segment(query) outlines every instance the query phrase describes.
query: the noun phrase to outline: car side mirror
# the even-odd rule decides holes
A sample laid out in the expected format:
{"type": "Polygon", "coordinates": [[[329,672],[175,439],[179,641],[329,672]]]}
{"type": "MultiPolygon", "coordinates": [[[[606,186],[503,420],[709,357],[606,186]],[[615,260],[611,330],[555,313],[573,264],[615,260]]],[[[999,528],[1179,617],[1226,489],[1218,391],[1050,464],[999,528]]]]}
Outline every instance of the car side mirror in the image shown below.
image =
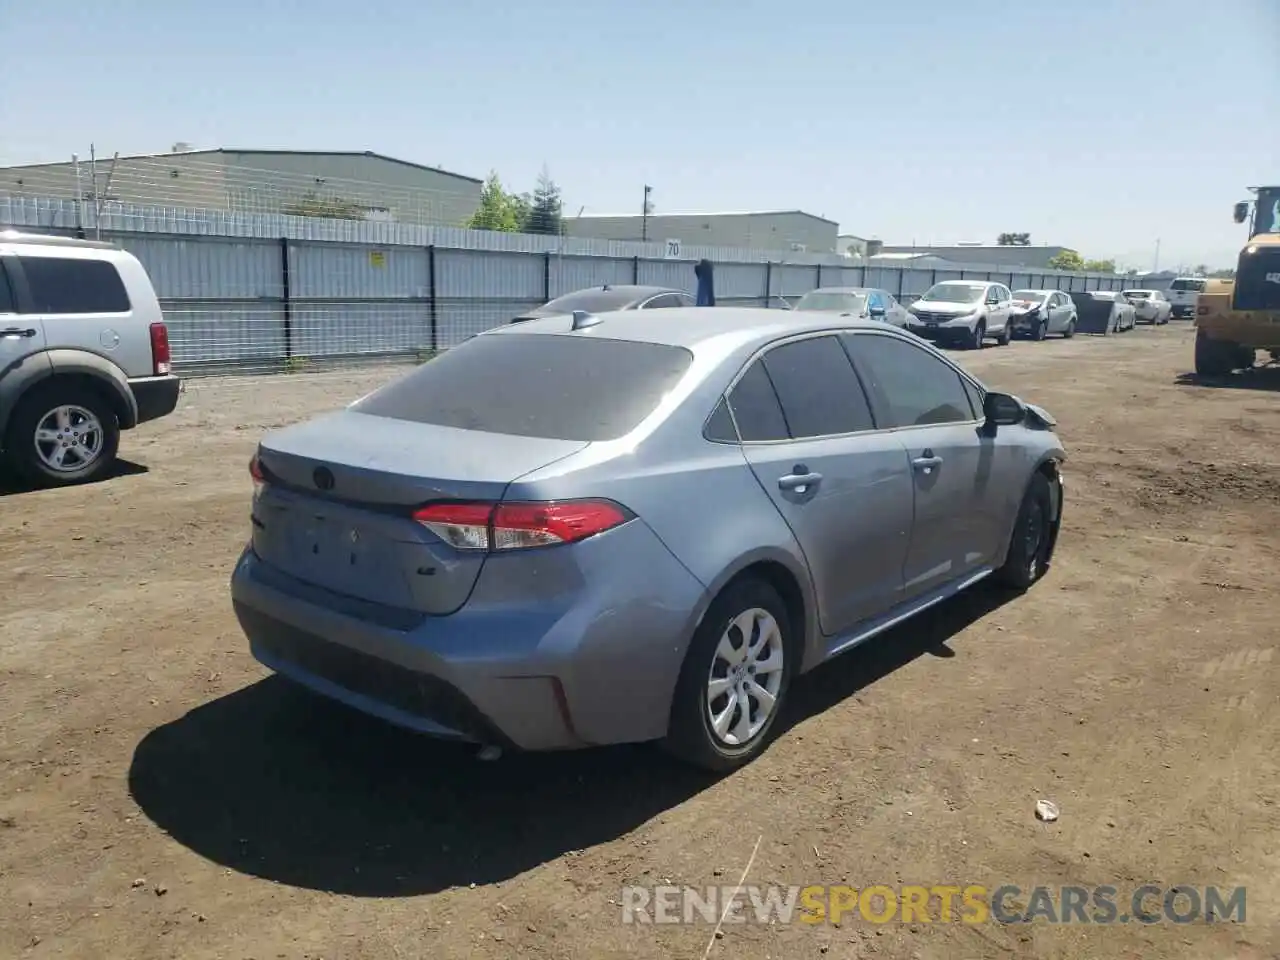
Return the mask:
{"type": "Polygon", "coordinates": [[[884,318],[886,315],[886,309],[882,306],[871,306],[868,312],[868,316],[872,318],[884,318]]]}
{"type": "Polygon", "coordinates": [[[994,392],[989,392],[984,395],[983,404],[983,413],[986,424],[992,427],[1017,425],[1024,421],[1027,411],[1025,405],[1017,398],[1011,395],[994,392]]]}
{"type": "Polygon", "coordinates": [[[999,299],[996,297],[991,297],[985,300],[987,305],[996,305],[999,303],[999,299]]]}

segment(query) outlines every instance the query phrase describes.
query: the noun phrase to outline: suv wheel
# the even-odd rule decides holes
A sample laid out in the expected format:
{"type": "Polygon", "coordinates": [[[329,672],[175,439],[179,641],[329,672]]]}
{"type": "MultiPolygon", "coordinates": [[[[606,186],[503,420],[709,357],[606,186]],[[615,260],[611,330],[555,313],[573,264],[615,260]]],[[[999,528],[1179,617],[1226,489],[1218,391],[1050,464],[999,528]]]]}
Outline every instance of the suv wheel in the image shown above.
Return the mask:
{"type": "Polygon", "coordinates": [[[986,327],[985,320],[978,320],[965,345],[967,349],[978,350],[982,349],[983,344],[986,332],[986,327]]]}
{"type": "Polygon", "coordinates": [[[790,619],[786,607],[776,590],[764,581],[752,578],[732,583],[712,604],[690,643],[673,698],[668,735],[664,747],[683,760],[716,772],[728,772],[748,763],[762,752],[782,707],[793,671],[796,645],[792,642],[790,619]]]}
{"type": "Polygon", "coordinates": [[[79,384],[60,384],[56,380],[35,389],[21,400],[13,414],[5,440],[6,459],[12,469],[30,483],[40,487],[61,487],[100,479],[114,464],[119,444],[119,426],[114,412],[97,392],[79,384]]]}

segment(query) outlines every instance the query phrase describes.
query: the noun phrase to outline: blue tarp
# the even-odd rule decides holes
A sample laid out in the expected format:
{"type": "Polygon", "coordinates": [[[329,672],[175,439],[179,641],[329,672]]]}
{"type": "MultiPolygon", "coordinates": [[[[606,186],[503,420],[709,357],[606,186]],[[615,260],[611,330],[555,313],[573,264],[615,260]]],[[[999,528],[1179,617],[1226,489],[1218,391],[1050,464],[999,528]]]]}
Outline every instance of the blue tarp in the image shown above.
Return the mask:
{"type": "Polygon", "coordinates": [[[697,306],[715,306],[713,266],[709,260],[702,259],[695,266],[695,274],[697,278],[697,287],[696,300],[697,306]]]}

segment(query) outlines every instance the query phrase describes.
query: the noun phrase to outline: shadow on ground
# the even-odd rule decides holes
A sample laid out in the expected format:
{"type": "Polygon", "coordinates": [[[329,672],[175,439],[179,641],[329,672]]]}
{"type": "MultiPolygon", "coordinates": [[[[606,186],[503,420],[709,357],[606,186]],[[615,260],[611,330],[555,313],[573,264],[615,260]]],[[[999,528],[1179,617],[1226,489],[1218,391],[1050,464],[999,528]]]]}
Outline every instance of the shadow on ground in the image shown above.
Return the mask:
{"type": "Polygon", "coordinates": [[[1185,373],[1178,376],[1175,381],[1177,385],[1249,390],[1268,392],[1280,392],[1280,362],[1266,365],[1220,377],[1202,377],[1193,373],[1185,373]]]}
{"type": "MultiPolygon", "coordinates": [[[[206,704],[147,735],[137,746],[129,774],[129,791],[145,813],[172,838],[207,859],[241,872],[297,886],[360,896],[411,896],[461,885],[499,882],[569,852],[613,840],[710,786],[716,778],[671,760],[651,745],[627,746],[557,754],[507,755],[495,762],[479,762],[473,748],[434,741],[353,712],[272,677],[206,704]]],[[[951,658],[948,639],[1008,599],[1009,594],[981,587],[933,609],[798,680],[782,723],[786,729],[836,704],[925,653],[951,658]]]]}
{"type": "MultiPolygon", "coordinates": [[[[117,459],[110,470],[102,477],[95,481],[91,485],[101,484],[118,478],[149,473],[149,468],[145,465],[124,459],[117,459]]],[[[28,493],[40,492],[40,490],[27,485],[19,478],[0,467],[0,497],[28,493]]]]}

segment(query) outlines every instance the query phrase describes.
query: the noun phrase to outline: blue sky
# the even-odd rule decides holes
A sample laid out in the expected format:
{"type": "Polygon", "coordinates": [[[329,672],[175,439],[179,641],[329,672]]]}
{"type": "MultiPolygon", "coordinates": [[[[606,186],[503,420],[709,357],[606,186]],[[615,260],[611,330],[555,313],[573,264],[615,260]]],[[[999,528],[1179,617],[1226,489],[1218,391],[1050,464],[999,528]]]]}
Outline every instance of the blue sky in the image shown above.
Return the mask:
{"type": "Polygon", "coordinates": [[[1247,185],[1280,179],[1280,0],[1075,0],[1071,3],[920,0],[914,2],[666,0],[492,0],[488,3],[308,0],[121,0],[97,5],[0,0],[0,35],[5,36],[5,95],[0,100],[0,163],[63,160],[95,143],[100,154],[162,151],[178,140],[210,146],[372,150],[481,177],[494,168],[508,185],[528,190],[544,163],[562,188],[568,213],[638,211],[647,182],[658,212],[800,208],[841,222],[842,230],[891,242],[991,240],[1002,230],[1031,231],[1033,242],[1059,243],[1149,269],[1160,237],[1162,266],[1232,263],[1244,234],[1229,215],[1247,185]]]}

